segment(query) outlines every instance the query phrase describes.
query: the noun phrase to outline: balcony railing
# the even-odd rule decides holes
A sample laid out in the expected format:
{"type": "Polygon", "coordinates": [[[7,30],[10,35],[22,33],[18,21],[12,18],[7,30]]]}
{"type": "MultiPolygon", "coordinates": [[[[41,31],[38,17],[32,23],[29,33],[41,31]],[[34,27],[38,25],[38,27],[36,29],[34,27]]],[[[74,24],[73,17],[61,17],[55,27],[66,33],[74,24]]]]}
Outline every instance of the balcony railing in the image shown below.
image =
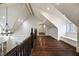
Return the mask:
{"type": "Polygon", "coordinates": [[[30,37],[24,40],[23,43],[22,43],[14,48],[8,52],[5,56],[27,56],[31,55],[31,51],[33,47],[34,38],[35,40],[37,36],[37,32],[36,28],[33,34],[33,29],[31,29],[30,37]]]}

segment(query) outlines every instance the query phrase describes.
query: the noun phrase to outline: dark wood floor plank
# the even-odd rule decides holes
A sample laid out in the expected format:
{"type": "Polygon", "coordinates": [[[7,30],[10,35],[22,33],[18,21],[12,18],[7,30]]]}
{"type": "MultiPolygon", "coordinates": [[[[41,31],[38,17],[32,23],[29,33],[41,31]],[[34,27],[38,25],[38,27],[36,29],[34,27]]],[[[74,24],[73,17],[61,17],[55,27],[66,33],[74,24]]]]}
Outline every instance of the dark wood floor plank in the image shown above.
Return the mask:
{"type": "Polygon", "coordinates": [[[76,49],[69,45],[61,41],[59,41],[49,36],[38,36],[34,43],[34,46],[32,50],[32,55],[35,56],[76,56],[76,49]]]}

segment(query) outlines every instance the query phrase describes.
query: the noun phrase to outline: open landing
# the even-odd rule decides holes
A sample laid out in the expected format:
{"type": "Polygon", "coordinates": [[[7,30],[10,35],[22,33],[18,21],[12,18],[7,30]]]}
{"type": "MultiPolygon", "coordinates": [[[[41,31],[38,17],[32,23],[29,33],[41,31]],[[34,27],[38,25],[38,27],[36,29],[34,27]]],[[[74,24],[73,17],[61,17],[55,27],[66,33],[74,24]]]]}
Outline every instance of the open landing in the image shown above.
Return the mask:
{"type": "Polygon", "coordinates": [[[73,47],[69,45],[62,41],[58,41],[55,39],[49,36],[38,36],[36,40],[34,42],[34,46],[32,50],[32,55],[35,56],[76,56],[77,54],[76,53],[76,49],[73,47]]]}

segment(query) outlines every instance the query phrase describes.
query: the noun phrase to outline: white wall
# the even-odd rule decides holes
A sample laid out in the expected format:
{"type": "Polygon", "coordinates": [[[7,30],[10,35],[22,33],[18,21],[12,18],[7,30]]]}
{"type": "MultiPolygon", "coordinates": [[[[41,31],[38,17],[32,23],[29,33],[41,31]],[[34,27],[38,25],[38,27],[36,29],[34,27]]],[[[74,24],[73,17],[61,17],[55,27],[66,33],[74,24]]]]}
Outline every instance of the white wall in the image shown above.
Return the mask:
{"type": "Polygon", "coordinates": [[[48,29],[47,30],[46,36],[47,35],[49,35],[56,39],[58,39],[58,32],[57,28],[53,27],[48,29]]]}
{"type": "Polygon", "coordinates": [[[39,32],[41,33],[45,33],[46,31],[46,25],[44,24],[39,24],[39,32]]]}
{"type": "MultiPolygon", "coordinates": [[[[42,16],[46,18],[48,20],[54,25],[58,28],[58,39],[65,34],[66,30],[66,21],[67,19],[58,11],[52,6],[51,8],[53,8],[53,12],[55,13],[51,14],[49,12],[45,12],[45,10],[43,9],[39,9],[38,7],[35,9],[33,9],[37,11],[38,10],[37,14],[39,12],[41,15],[42,13],[42,16]]],[[[41,5],[41,7],[42,7],[42,6],[41,5]]],[[[43,8],[44,8],[44,7],[43,6],[43,8]]]]}
{"type": "MultiPolygon", "coordinates": [[[[63,40],[65,42],[75,47],[77,47],[77,27],[72,23],[75,26],[72,28],[73,31],[70,31],[70,29],[69,30],[66,30],[66,33],[65,33],[66,34],[61,37],[61,40],[63,40]]],[[[66,21],[69,22],[66,24],[71,23],[71,21],[66,21]]],[[[65,28],[68,29],[68,27],[65,28]]],[[[71,27],[70,28],[71,28],[71,27]]]]}
{"type": "Polygon", "coordinates": [[[21,42],[30,36],[31,28],[38,28],[38,27],[40,20],[37,18],[33,16],[31,17],[24,22],[16,32],[16,34],[15,32],[13,36],[14,36],[13,42],[16,43],[16,42],[20,43],[21,42]]]}

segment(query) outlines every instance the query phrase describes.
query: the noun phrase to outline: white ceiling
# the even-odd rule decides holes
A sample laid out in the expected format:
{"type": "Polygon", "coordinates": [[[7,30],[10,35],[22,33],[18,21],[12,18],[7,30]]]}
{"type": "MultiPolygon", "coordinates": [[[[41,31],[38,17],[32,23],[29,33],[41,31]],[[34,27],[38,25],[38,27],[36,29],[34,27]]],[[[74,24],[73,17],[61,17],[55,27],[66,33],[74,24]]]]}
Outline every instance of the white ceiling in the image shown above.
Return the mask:
{"type": "Polygon", "coordinates": [[[6,18],[6,7],[8,7],[8,16],[7,14],[8,18],[9,27],[12,29],[15,29],[20,27],[18,26],[22,23],[17,20],[25,21],[30,15],[29,16],[29,11],[28,11],[26,6],[24,6],[26,5],[21,3],[17,4],[15,3],[13,4],[1,4],[0,7],[0,23],[2,26],[3,28],[5,26],[6,18]],[[5,18],[3,20],[3,15],[5,18]]]}
{"type": "MultiPolygon", "coordinates": [[[[5,25],[5,19],[2,19],[3,16],[5,16],[5,13],[6,11],[5,11],[5,7],[8,6],[8,19],[9,21],[8,21],[10,25],[9,25],[11,29],[14,26],[15,28],[18,28],[18,24],[20,23],[17,21],[18,19],[25,20],[26,18],[31,17],[29,16],[29,12],[26,6],[25,6],[25,4],[21,4],[21,3],[17,4],[16,2],[15,4],[0,4],[0,24],[3,26],[5,25]],[[16,23],[15,27],[14,25],[16,23]]],[[[57,12],[53,12],[53,7],[52,6],[55,6],[61,13],[63,13],[63,15],[65,15],[68,19],[71,20],[72,22],[79,26],[79,23],[78,23],[79,22],[79,4],[65,4],[63,3],[63,4],[51,4],[49,5],[49,4],[44,4],[43,2],[42,4],[32,4],[32,8],[34,8],[34,7],[38,7],[40,10],[41,8],[44,9],[44,11],[45,11],[52,14],[57,12]],[[47,10],[47,8],[52,7],[52,8],[50,8],[50,10],[47,10]],[[44,8],[42,8],[42,7],[44,7],[44,8]],[[41,7],[41,6],[43,6],[41,7]]],[[[44,18],[43,16],[36,12],[36,11],[34,11],[34,9],[33,9],[33,11],[36,17],[38,17],[41,20],[41,22],[46,22],[48,24],[49,27],[52,27],[54,25],[49,22],[49,21],[46,20],[46,18],[44,18]],[[47,22],[48,22],[48,23],[47,22]]]]}
{"type": "MultiPolygon", "coordinates": [[[[16,4],[18,3],[10,4],[12,3],[8,4],[0,4],[0,23],[2,26],[3,28],[5,25],[6,18],[4,19],[3,20],[3,16],[6,17],[6,7],[8,7],[8,20],[9,26],[12,30],[13,29],[14,32],[16,30],[19,29],[19,27],[21,24],[22,23],[18,22],[19,19],[23,21],[24,20],[25,22],[26,19],[31,17],[29,13],[29,11],[27,7],[24,3],[22,4],[23,3],[16,4]]],[[[41,23],[45,23],[49,28],[54,27],[56,27],[54,25],[47,20],[46,19],[45,17],[44,17],[40,14],[33,10],[35,15],[39,20],[40,18],[41,23]]],[[[40,6],[42,6],[38,4],[36,5],[34,6],[38,6],[37,5],[40,6]]],[[[45,5],[48,6],[48,4],[45,5]]],[[[32,6],[32,8],[33,8],[33,7],[32,6]]]]}
{"type": "Polygon", "coordinates": [[[44,24],[49,28],[53,27],[56,28],[51,22],[46,19],[48,18],[46,18],[42,15],[40,14],[38,10],[35,10],[36,8],[37,7],[41,9],[43,6],[44,8],[45,10],[48,10],[46,9],[45,8],[47,8],[49,5],[47,4],[43,4],[37,3],[39,4],[31,4],[34,14],[40,21],[39,23],[42,24],[44,24]]]}
{"type": "MultiPolygon", "coordinates": [[[[54,15],[55,16],[59,18],[59,16],[62,20],[63,18],[64,20],[64,15],[70,20],[74,23],[79,26],[79,22],[78,24],[79,20],[79,4],[47,4],[41,3],[43,4],[37,3],[39,4],[31,4],[34,14],[39,20],[40,18],[41,23],[45,23],[49,28],[54,27],[56,27],[44,17],[40,14],[39,13],[38,11],[34,10],[34,8],[42,9],[43,11],[47,12],[47,13],[52,15],[52,19],[54,15]],[[56,14],[59,13],[53,10],[55,9],[56,7],[58,11],[59,10],[63,15],[56,14]],[[47,8],[50,8],[48,11],[47,8]],[[63,17],[61,17],[62,15],[63,17]]],[[[10,28],[15,29],[19,29],[19,26],[22,24],[19,22],[18,21],[19,18],[21,21],[25,21],[27,18],[31,17],[27,8],[25,4],[23,3],[24,4],[20,3],[18,4],[16,3],[14,4],[0,4],[0,24],[3,26],[5,26],[5,19],[1,18],[4,16],[5,16],[5,11],[6,13],[5,8],[7,5],[8,7],[8,20],[10,28]]]]}
{"type": "Polygon", "coordinates": [[[64,22],[66,22],[66,20],[69,20],[59,11],[51,4],[50,3],[46,3],[46,4],[45,3],[42,3],[40,4],[40,3],[36,4],[33,3],[31,5],[33,9],[34,13],[37,17],[42,20],[42,22],[44,22],[47,21],[48,23],[47,24],[49,25],[50,29],[51,27],[55,27],[58,26],[58,22],[61,23],[61,21],[64,23],[64,22]],[[48,14],[47,17],[45,17],[46,14],[45,13],[47,13],[48,14]],[[48,19],[48,18],[51,18],[51,20],[52,22],[49,21],[50,19],[48,19]],[[42,14],[45,14],[45,15],[42,14]],[[48,15],[50,15],[48,16],[48,15]],[[58,19],[56,20],[56,19],[58,19]],[[59,19],[61,19],[59,20],[59,19]],[[50,16],[50,17],[49,17],[50,16]],[[48,17],[48,18],[47,18],[48,17]],[[53,21],[52,20],[53,20],[53,21]],[[52,23],[53,22],[53,23],[52,23]],[[56,23],[56,24],[55,24],[56,23]]]}
{"type": "Polygon", "coordinates": [[[58,4],[51,4],[54,6],[62,13],[72,22],[76,25],[79,26],[79,3],[62,3],[58,4]]]}

